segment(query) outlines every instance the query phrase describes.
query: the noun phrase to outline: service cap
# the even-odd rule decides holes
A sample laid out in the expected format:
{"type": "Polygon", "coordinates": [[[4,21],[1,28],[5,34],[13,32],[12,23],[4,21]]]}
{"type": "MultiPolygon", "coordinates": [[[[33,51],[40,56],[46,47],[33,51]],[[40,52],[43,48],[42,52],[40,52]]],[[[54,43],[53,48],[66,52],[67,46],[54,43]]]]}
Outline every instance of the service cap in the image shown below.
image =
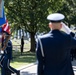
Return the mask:
{"type": "Polygon", "coordinates": [[[59,13],[55,13],[48,15],[47,18],[50,22],[61,22],[65,17],[63,14],[59,13]]]}

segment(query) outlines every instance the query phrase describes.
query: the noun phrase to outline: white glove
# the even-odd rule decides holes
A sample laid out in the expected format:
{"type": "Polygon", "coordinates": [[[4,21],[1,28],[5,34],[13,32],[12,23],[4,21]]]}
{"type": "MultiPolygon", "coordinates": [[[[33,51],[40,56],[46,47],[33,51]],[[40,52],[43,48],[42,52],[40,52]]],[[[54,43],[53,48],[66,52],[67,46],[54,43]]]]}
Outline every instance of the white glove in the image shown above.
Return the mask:
{"type": "Polygon", "coordinates": [[[66,23],[61,22],[62,26],[61,30],[62,30],[68,34],[72,33],[71,32],[70,28],[69,27],[64,24],[66,23]]]}
{"type": "Polygon", "coordinates": [[[1,54],[4,54],[4,52],[5,51],[1,50],[1,54]]]}

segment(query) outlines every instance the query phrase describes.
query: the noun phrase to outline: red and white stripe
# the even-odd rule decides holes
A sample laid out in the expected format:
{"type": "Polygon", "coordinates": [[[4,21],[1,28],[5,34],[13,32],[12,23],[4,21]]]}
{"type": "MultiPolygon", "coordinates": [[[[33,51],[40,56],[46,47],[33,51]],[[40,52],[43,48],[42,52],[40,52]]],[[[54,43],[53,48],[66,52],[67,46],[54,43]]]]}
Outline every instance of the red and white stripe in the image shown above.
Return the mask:
{"type": "Polygon", "coordinates": [[[10,34],[10,27],[8,23],[8,20],[5,21],[7,22],[3,25],[2,26],[2,31],[5,31],[10,34]]]}

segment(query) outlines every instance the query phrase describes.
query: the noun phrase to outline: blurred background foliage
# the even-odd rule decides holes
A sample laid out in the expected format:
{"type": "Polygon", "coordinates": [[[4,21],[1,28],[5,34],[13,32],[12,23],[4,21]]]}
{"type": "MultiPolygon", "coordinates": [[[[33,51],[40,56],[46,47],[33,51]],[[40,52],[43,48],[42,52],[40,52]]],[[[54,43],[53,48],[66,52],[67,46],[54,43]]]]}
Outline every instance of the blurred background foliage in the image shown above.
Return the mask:
{"type": "Polygon", "coordinates": [[[64,22],[70,27],[72,25],[74,25],[75,27],[76,23],[76,0],[4,0],[5,11],[7,19],[9,20],[9,24],[11,25],[11,29],[13,33],[17,30],[22,29],[26,32],[29,32],[30,36],[30,43],[31,43],[30,47],[30,51],[35,51],[35,38],[34,38],[36,34],[37,33],[45,32],[43,33],[45,33],[49,31],[48,24],[49,22],[47,21],[47,17],[49,14],[58,12],[63,14],[65,15],[65,19],[64,22]]]}

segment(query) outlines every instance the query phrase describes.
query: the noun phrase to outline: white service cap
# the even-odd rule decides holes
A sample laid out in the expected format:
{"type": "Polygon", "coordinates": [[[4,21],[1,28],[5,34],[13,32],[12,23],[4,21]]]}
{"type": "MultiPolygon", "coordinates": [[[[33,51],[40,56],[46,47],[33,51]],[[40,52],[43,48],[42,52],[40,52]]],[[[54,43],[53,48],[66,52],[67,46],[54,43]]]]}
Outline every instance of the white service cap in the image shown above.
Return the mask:
{"type": "Polygon", "coordinates": [[[61,22],[65,17],[63,14],[59,13],[54,13],[49,15],[48,14],[47,19],[51,21],[49,22],[61,22]]]}

